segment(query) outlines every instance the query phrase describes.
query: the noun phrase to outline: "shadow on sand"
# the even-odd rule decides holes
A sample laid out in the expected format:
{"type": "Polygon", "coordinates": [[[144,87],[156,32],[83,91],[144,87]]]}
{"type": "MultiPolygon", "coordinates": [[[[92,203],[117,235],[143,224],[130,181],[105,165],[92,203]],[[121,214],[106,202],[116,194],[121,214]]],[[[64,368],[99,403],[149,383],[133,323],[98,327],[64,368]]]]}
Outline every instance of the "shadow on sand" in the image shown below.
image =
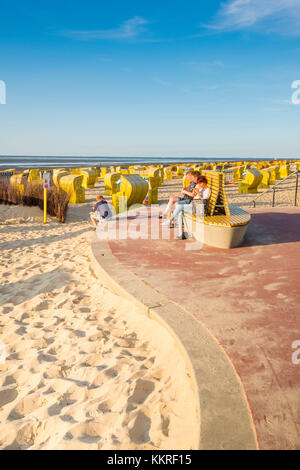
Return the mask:
{"type": "Polygon", "coordinates": [[[0,250],[4,250],[20,248],[20,246],[25,247],[32,247],[38,244],[42,243],[46,247],[51,243],[61,241],[75,237],[87,232],[88,231],[93,231],[93,227],[87,226],[85,228],[75,231],[68,232],[61,235],[56,235],[58,234],[43,237],[43,236],[31,239],[23,240],[19,239],[11,241],[0,243],[0,250]]]}
{"type": "MultiPolygon", "coordinates": [[[[18,305],[24,302],[32,299],[36,296],[42,293],[49,293],[58,288],[66,285],[70,282],[71,278],[70,274],[66,271],[56,269],[52,271],[34,275],[25,280],[22,280],[1,285],[0,292],[0,306],[10,303],[14,305],[18,305]]],[[[7,313],[13,308],[7,307],[7,313]]],[[[47,308],[46,304],[43,308],[47,308]]]]}

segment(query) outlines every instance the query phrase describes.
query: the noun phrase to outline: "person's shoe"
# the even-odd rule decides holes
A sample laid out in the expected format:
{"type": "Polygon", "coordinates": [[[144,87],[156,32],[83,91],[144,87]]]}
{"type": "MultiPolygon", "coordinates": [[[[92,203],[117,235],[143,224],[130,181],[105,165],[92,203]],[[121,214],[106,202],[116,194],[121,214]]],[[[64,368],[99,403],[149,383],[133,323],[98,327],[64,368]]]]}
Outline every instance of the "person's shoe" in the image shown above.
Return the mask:
{"type": "Polygon", "coordinates": [[[169,219],[165,221],[162,223],[162,226],[166,226],[170,228],[172,226],[172,222],[169,221],[169,219]]]}
{"type": "Polygon", "coordinates": [[[184,240],[188,238],[183,234],[180,235],[176,236],[176,239],[184,240]]]}

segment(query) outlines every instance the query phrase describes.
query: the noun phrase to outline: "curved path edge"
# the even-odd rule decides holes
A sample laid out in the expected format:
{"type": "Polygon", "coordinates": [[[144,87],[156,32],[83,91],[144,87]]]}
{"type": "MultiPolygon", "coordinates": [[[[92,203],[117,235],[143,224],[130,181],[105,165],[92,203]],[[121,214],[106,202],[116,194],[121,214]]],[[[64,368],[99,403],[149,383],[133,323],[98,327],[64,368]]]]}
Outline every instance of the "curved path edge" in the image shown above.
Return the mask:
{"type": "Polygon", "coordinates": [[[91,241],[92,266],[101,281],[105,286],[118,295],[128,299],[136,305],[141,313],[158,322],[165,327],[175,340],[184,356],[198,396],[197,408],[200,419],[198,434],[199,449],[206,450],[217,449],[235,450],[239,449],[250,450],[258,448],[256,433],[247,399],[241,382],[230,360],[223,349],[215,338],[203,324],[193,318],[192,314],[170,300],[141,280],[123,265],[119,261],[111,252],[108,242],[100,239],[94,234],[91,241]]]}

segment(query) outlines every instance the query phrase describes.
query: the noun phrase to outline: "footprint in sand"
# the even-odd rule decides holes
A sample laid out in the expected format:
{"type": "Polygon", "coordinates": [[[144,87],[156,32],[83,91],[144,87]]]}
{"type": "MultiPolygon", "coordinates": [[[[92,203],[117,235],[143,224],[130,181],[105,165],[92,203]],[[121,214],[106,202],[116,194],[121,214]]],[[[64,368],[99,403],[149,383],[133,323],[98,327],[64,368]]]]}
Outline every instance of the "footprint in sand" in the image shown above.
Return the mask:
{"type": "Polygon", "coordinates": [[[144,412],[140,411],[139,411],[134,421],[133,425],[129,430],[129,436],[132,441],[136,444],[141,444],[149,442],[150,440],[149,432],[151,427],[151,420],[144,412]]]}
{"type": "Polygon", "coordinates": [[[52,366],[45,371],[47,372],[44,372],[43,377],[46,379],[60,378],[63,376],[62,373],[62,368],[58,366],[52,366]]]}
{"type": "Polygon", "coordinates": [[[65,436],[64,439],[76,439],[82,442],[87,443],[95,443],[99,442],[102,438],[103,432],[105,430],[105,426],[101,423],[95,422],[93,419],[93,421],[82,423],[73,427],[65,436]]]}
{"type": "Polygon", "coordinates": [[[104,321],[109,323],[113,320],[113,316],[108,316],[104,318],[104,321]]]}
{"type": "Polygon", "coordinates": [[[23,449],[29,448],[35,444],[37,439],[38,439],[40,427],[41,427],[41,423],[37,422],[32,422],[34,423],[28,423],[23,426],[18,432],[16,438],[16,444],[23,449]]]}
{"type": "Polygon", "coordinates": [[[41,322],[34,322],[32,326],[35,328],[41,328],[45,325],[41,322]]]}
{"type": "Polygon", "coordinates": [[[136,361],[141,362],[146,360],[148,358],[144,356],[133,356],[136,361]]]}
{"type": "Polygon", "coordinates": [[[40,353],[38,356],[38,360],[40,363],[45,362],[55,362],[56,360],[56,358],[51,355],[43,353],[40,353]]]}
{"type": "Polygon", "coordinates": [[[29,379],[28,372],[25,370],[19,369],[21,370],[18,370],[11,375],[7,376],[6,380],[8,380],[12,383],[16,383],[19,387],[23,386],[29,379]]]}
{"type": "Polygon", "coordinates": [[[48,345],[49,345],[55,342],[55,337],[51,337],[47,338],[46,336],[45,340],[47,344],[48,345]]]}
{"type": "Polygon", "coordinates": [[[84,362],[80,364],[83,367],[90,367],[99,366],[100,363],[101,365],[102,360],[102,356],[98,354],[96,354],[91,356],[87,358],[86,358],[84,362]]]}
{"type": "Polygon", "coordinates": [[[149,359],[144,362],[141,366],[141,369],[147,369],[147,370],[151,368],[151,366],[152,368],[155,361],[155,357],[150,357],[149,359]]]}
{"type": "Polygon", "coordinates": [[[26,334],[27,334],[27,329],[25,327],[21,327],[15,331],[16,334],[20,336],[22,336],[26,334]]]}
{"type": "Polygon", "coordinates": [[[2,309],[2,313],[5,314],[7,314],[13,311],[13,307],[3,307],[2,309]]]}
{"type": "Polygon", "coordinates": [[[5,377],[4,380],[0,386],[2,387],[6,387],[10,385],[16,384],[16,380],[15,379],[12,375],[9,375],[5,377]]]}
{"type": "Polygon", "coordinates": [[[47,354],[53,355],[54,356],[58,354],[62,349],[62,346],[57,346],[59,347],[51,347],[47,352],[47,354]]]}
{"type": "Polygon", "coordinates": [[[50,387],[46,390],[43,392],[42,391],[43,395],[49,395],[55,393],[55,391],[53,387],[52,386],[50,387]]]}
{"type": "Polygon", "coordinates": [[[74,417],[68,414],[63,414],[65,415],[61,415],[60,418],[62,421],[67,422],[73,424],[77,423],[77,421],[73,418],[74,417]]]}
{"type": "Polygon", "coordinates": [[[34,351],[31,349],[26,349],[19,352],[17,352],[12,354],[7,357],[7,360],[20,360],[27,361],[33,357],[34,355],[34,351]]]}
{"type": "Polygon", "coordinates": [[[10,421],[19,419],[23,418],[31,413],[36,410],[42,407],[46,404],[46,400],[44,400],[41,396],[36,394],[37,395],[24,397],[13,409],[8,417],[10,421]]]}
{"type": "Polygon", "coordinates": [[[48,415],[51,416],[55,416],[60,414],[63,408],[73,405],[77,401],[72,399],[66,394],[63,398],[48,408],[48,415]]]}
{"type": "Polygon", "coordinates": [[[110,368],[104,371],[105,375],[106,375],[111,378],[114,378],[118,376],[119,372],[117,368],[110,368]]]}
{"type": "Polygon", "coordinates": [[[167,437],[169,436],[169,430],[170,420],[168,416],[167,415],[167,409],[166,405],[164,406],[163,406],[160,413],[161,423],[161,429],[163,434],[167,437]]]}
{"type": "Polygon", "coordinates": [[[103,337],[104,339],[104,334],[103,332],[99,332],[99,333],[91,335],[88,340],[91,342],[93,342],[101,340],[103,337]]]}
{"type": "Polygon", "coordinates": [[[97,408],[99,412],[106,413],[111,412],[113,407],[115,404],[115,402],[110,400],[107,400],[100,403],[97,408]]]}
{"type": "Polygon", "coordinates": [[[23,321],[27,319],[30,318],[30,315],[27,313],[23,313],[21,316],[20,321],[23,322],[25,322],[23,321]]]}
{"type": "Polygon", "coordinates": [[[70,300],[66,299],[56,305],[56,308],[61,309],[64,305],[68,303],[69,301],[70,300]]]}
{"type": "MultiPolygon", "coordinates": [[[[37,339],[39,340],[34,341],[33,347],[38,350],[43,349],[48,347],[48,345],[47,341],[43,338],[41,339],[37,339]]],[[[33,337],[32,339],[34,339],[33,337]]]]}
{"type": "Polygon", "coordinates": [[[18,394],[18,392],[16,388],[6,388],[8,389],[1,390],[0,393],[0,408],[12,402],[17,398],[18,394]]]}
{"type": "Polygon", "coordinates": [[[129,351],[125,349],[121,351],[122,357],[127,356],[133,356],[133,354],[129,351]]]}
{"type": "Polygon", "coordinates": [[[128,405],[135,404],[143,404],[151,393],[152,393],[155,388],[155,384],[152,381],[139,379],[136,383],[135,388],[133,393],[128,400],[128,405]]]}
{"type": "Polygon", "coordinates": [[[81,338],[86,336],[86,332],[81,330],[73,330],[72,333],[72,335],[76,335],[74,336],[81,338]]]}
{"type": "Polygon", "coordinates": [[[34,308],[35,311],[39,311],[46,310],[48,309],[48,305],[49,305],[48,301],[45,300],[41,302],[34,308]]]}
{"type": "Polygon", "coordinates": [[[106,381],[105,376],[101,373],[96,376],[96,377],[93,381],[91,387],[92,388],[98,388],[102,386],[106,381]]]}
{"type": "Polygon", "coordinates": [[[80,307],[79,310],[80,312],[85,313],[90,313],[91,309],[90,311],[90,308],[86,307],[80,307]]]}
{"type": "Polygon", "coordinates": [[[124,338],[122,339],[118,339],[114,344],[114,345],[119,347],[131,349],[135,347],[136,345],[136,340],[134,339],[128,338],[124,338]]]}

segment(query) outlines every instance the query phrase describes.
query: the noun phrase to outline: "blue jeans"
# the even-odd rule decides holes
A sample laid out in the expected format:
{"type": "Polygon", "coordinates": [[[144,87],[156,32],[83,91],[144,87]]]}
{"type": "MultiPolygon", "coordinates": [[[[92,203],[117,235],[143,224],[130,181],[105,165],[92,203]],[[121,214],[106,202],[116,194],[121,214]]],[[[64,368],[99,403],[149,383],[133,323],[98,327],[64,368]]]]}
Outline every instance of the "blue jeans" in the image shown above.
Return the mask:
{"type": "Polygon", "coordinates": [[[168,220],[171,222],[173,221],[175,217],[178,217],[178,234],[180,237],[183,233],[183,214],[186,213],[192,214],[193,212],[199,217],[204,217],[205,211],[205,201],[199,201],[200,204],[195,206],[191,203],[183,203],[183,201],[179,201],[176,205],[173,213],[170,219],[168,220]]]}
{"type": "Polygon", "coordinates": [[[176,203],[175,209],[170,219],[168,220],[171,222],[173,221],[175,217],[178,217],[178,234],[180,237],[183,233],[182,226],[183,228],[183,213],[192,213],[193,209],[193,206],[188,199],[183,201],[178,201],[178,203],[176,203]]]}

